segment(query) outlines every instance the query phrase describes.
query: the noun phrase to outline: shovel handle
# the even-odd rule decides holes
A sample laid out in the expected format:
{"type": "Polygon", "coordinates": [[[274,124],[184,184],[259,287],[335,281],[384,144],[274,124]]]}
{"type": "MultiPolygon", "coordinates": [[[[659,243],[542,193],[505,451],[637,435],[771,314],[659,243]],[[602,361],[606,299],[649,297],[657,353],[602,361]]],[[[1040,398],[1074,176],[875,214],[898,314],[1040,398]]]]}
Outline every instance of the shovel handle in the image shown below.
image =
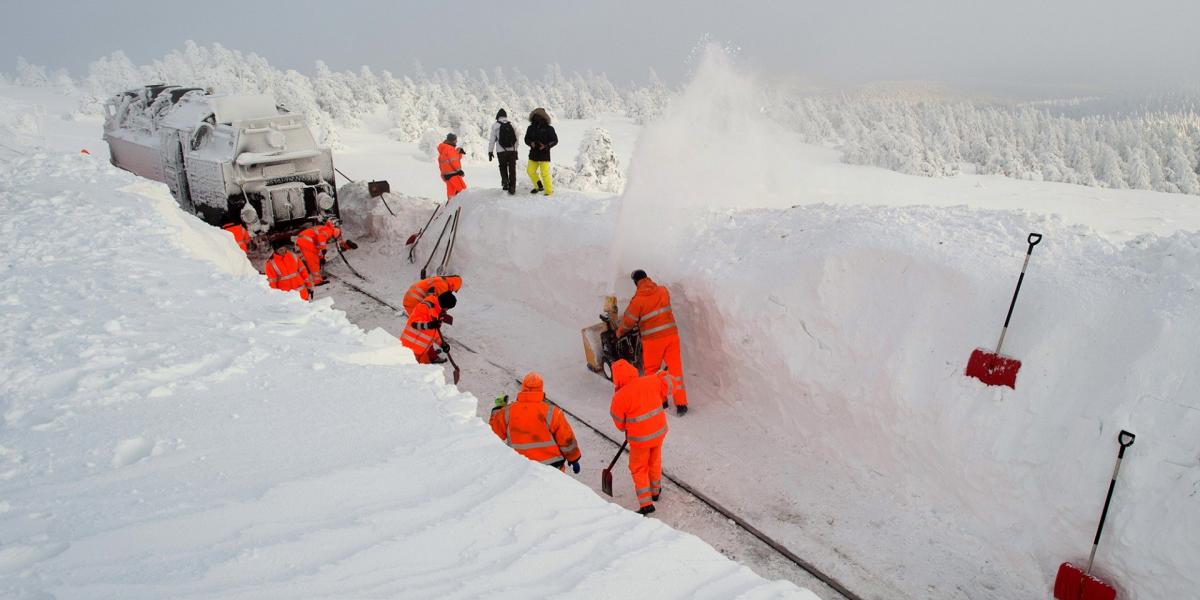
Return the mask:
{"type": "Polygon", "coordinates": [[[1028,253],[1032,253],[1032,248],[1038,244],[1041,240],[1043,236],[1039,233],[1030,233],[1027,240],[1029,247],[1028,253]]]}
{"type": "Polygon", "coordinates": [[[617,453],[613,458],[608,467],[608,470],[612,471],[611,470],[615,465],[620,456],[624,451],[628,443],[628,439],[623,441],[623,442],[617,453]]]}
{"type": "Polygon", "coordinates": [[[1123,456],[1125,449],[1133,445],[1136,437],[1134,433],[1123,430],[1119,433],[1118,440],[1120,447],[1118,458],[1123,458],[1123,456]]]}
{"type": "Polygon", "coordinates": [[[1123,429],[1119,434],[1118,439],[1120,447],[1110,483],[1094,539],[1093,546],[1089,558],[1086,572],[1090,574],[1107,517],[1124,453],[1127,448],[1133,444],[1136,435],[1123,429]]]}

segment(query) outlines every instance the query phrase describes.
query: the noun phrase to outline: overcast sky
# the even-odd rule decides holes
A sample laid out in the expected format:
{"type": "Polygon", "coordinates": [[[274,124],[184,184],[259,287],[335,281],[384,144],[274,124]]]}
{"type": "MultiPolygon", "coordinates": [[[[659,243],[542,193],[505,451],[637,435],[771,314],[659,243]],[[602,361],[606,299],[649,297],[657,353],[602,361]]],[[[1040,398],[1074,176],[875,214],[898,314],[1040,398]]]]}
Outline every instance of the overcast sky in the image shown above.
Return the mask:
{"type": "Polygon", "coordinates": [[[414,58],[429,68],[519,67],[531,76],[553,61],[567,70],[606,71],[614,81],[644,80],[649,66],[671,83],[685,77],[687,54],[704,35],[741,48],[741,59],[765,71],[820,83],[843,84],[885,80],[936,80],[964,86],[1131,88],[1144,85],[1167,86],[1200,81],[1200,0],[928,0],[756,1],[658,0],[602,2],[559,0],[541,2],[301,0],[289,2],[257,0],[134,1],[130,0],[6,0],[0,35],[0,71],[13,72],[15,57],[81,74],[94,58],[122,49],[139,65],[180,47],[188,39],[260,54],[277,66],[311,72],[314,60],[323,59],[335,70],[363,66],[411,74],[414,58]]]}

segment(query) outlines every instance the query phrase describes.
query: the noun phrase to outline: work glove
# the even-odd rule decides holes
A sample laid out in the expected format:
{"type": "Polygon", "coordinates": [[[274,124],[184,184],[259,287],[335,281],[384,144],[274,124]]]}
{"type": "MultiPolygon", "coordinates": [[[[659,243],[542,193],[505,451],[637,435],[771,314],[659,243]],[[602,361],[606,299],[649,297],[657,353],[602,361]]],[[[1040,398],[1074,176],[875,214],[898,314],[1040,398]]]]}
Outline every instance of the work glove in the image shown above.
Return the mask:
{"type": "Polygon", "coordinates": [[[581,469],[580,465],[578,461],[574,461],[569,463],[574,474],[579,474],[581,469]]]}
{"type": "Polygon", "coordinates": [[[439,319],[433,319],[430,323],[431,328],[436,330],[440,330],[442,323],[443,322],[439,319]]]}
{"type": "Polygon", "coordinates": [[[463,170],[459,170],[455,172],[458,176],[465,176],[465,172],[463,170]]]}
{"type": "Polygon", "coordinates": [[[323,269],[326,263],[326,259],[323,257],[322,257],[319,262],[320,267],[323,269]]]}
{"type": "Polygon", "coordinates": [[[358,244],[351,240],[345,240],[342,245],[342,249],[356,249],[359,247],[358,244]]]}
{"type": "Polygon", "coordinates": [[[493,160],[494,154],[493,152],[489,152],[488,155],[488,159],[490,163],[493,160]]]}
{"type": "Polygon", "coordinates": [[[502,395],[498,396],[494,399],[494,405],[497,409],[503,407],[508,404],[509,398],[507,394],[502,395]]]}
{"type": "Polygon", "coordinates": [[[662,404],[662,408],[665,410],[668,409],[668,400],[664,399],[662,404]]]}
{"type": "Polygon", "coordinates": [[[442,175],[442,177],[444,181],[448,181],[456,175],[455,171],[450,173],[446,173],[442,175]]]}
{"type": "Polygon", "coordinates": [[[453,319],[452,315],[448,314],[443,314],[440,319],[444,324],[451,325],[453,324],[453,319]]]}
{"type": "Polygon", "coordinates": [[[450,349],[450,346],[448,342],[444,341],[443,342],[440,347],[442,351],[443,352],[448,353],[450,349]]]}
{"type": "Polygon", "coordinates": [[[461,156],[466,154],[465,150],[462,148],[461,147],[457,148],[457,150],[460,155],[461,156]]]}

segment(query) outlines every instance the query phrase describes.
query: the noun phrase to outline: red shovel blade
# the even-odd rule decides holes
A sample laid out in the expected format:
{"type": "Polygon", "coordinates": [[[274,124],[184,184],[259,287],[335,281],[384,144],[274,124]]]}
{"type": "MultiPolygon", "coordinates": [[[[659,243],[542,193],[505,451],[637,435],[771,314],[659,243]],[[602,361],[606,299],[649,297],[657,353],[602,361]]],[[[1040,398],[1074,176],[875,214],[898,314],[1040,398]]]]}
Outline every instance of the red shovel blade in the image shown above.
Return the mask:
{"type": "Polygon", "coordinates": [[[975,377],[987,385],[996,386],[1005,386],[1015,389],[1015,380],[1022,363],[1019,360],[988,351],[977,347],[971,354],[964,374],[969,377],[975,377]]]}
{"type": "Polygon", "coordinates": [[[613,482],[611,469],[606,468],[602,472],[602,492],[611,497],[613,496],[613,482]]]}
{"type": "Polygon", "coordinates": [[[1060,566],[1056,578],[1054,588],[1054,598],[1058,600],[1116,600],[1116,591],[1114,587],[1099,579],[1086,573],[1080,568],[1068,562],[1064,562],[1060,566]]]}
{"type": "Polygon", "coordinates": [[[410,235],[406,242],[405,246],[410,246],[414,244],[416,242],[418,234],[416,233],[415,233],[410,235]]]}

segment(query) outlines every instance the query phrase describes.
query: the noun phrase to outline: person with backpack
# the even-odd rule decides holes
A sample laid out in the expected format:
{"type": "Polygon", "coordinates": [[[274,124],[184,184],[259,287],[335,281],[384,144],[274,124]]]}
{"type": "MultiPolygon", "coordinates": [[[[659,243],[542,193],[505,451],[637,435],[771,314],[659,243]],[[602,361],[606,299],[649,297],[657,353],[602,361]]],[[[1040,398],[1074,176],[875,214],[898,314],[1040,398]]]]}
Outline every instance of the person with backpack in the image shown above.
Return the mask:
{"type": "Polygon", "coordinates": [[[516,163],[518,155],[518,139],[513,125],[508,121],[506,111],[502,108],[496,113],[496,119],[491,128],[489,139],[488,157],[490,162],[493,158],[494,152],[499,145],[499,151],[494,153],[498,161],[501,178],[502,188],[510,194],[514,196],[516,188],[516,163]]]}
{"type": "Polygon", "coordinates": [[[545,109],[539,107],[532,111],[529,117],[530,124],[525,133],[524,143],[530,147],[527,173],[534,185],[531,193],[543,192],[547,196],[552,195],[551,170],[551,158],[550,149],[559,143],[554,129],[551,125],[551,120],[545,109]]]}

